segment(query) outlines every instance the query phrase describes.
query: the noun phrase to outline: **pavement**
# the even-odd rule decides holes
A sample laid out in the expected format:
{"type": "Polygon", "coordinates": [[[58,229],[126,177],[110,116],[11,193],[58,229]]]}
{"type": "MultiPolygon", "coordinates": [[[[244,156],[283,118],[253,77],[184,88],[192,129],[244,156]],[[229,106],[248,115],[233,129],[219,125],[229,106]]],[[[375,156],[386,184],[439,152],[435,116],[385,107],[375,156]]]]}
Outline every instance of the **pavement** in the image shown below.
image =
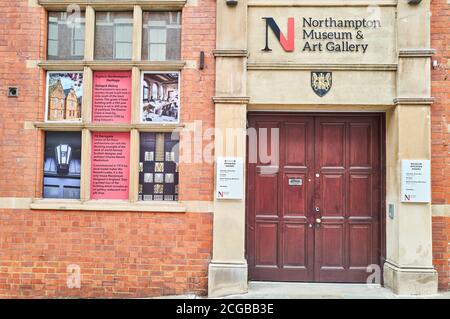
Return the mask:
{"type": "MultiPolygon", "coordinates": [[[[248,293],[244,294],[232,295],[227,296],[219,299],[450,299],[450,291],[446,292],[440,292],[435,295],[418,296],[406,295],[396,295],[390,289],[374,284],[344,284],[322,283],[295,283],[265,282],[249,282],[248,293]]],[[[177,296],[170,296],[158,297],[158,299],[205,299],[205,296],[187,295],[179,295],[177,296]]]]}

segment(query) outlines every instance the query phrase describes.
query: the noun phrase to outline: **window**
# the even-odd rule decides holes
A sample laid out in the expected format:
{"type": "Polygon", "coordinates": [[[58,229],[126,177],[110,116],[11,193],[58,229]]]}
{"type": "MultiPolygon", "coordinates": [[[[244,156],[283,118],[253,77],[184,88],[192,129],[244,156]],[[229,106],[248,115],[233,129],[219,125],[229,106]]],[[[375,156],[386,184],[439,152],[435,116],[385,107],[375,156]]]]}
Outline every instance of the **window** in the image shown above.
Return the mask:
{"type": "Polygon", "coordinates": [[[71,15],[68,19],[68,14],[65,12],[49,12],[48,21],[47,58],[51,60],[79,60],[83,59],[84,55],[85,20],[84,16],[84,12],[80,12],[80,16],[75,16],[71,15]]]}
{"type": "Polygon", "coordinates": [[[85,29],[84,25],[80,25],[80,27],[72,29],[72,35],[73,39],[72,44],[72,55],[77,56],[83,56],[84,54],[84,39],[85,29]]]}
{"type": "Polygon", "coordinates": [[[170,60],[180,60],[181,42],[181,12],[144,12],[143,17],[143,32],[142,55],[143,60],[159,61],[170,60]]]}
{"type": "Polygon", "coordinates": [[[97,12],[96,15],[95,42],[95,59],[104,60],[114,59],[121,60],[129,60],[132,56],[132,44],[133,22],[133,12],[97,12]]]}
{"type": "MultiPolygon", "coordinates": [[[[115,201],[120,205],[135,205],[136,210],[142,210],[143,201],[178,201],[179,167],[179,136],[169,131],[176,130],[179,122],[181,63],[163,63],[169,60],[181,60],[181,12],[145,12],[143,26],[144,36],[140,39],[145,56],[142,60],[153,61],[149,63],[132,61],[134,13],[141,14],[141,10],[133,10],[134,5],[130,5],[125,11],[119,12],[96,11],[90,6],[86,6],[87,15],[83,14],[76,27],[72,27],[71,20],[66,12],[50,12],[48,22],[48,58],[60,60],[77,59],[81,61],[41,63],[46,70],[45,121],[36,125],[46,131],[43,169],[42,198],[47,199],[78,199],[77,205],[88,205],[97,200],[115,201]],[[94,35],[94,43],[85,42],[85,33],[94,35]],[[99,60],[121,60],[119,63],[99,60]],[[148,71],[148,66],[155,67],[155,71],[148,71]],[[83,97],[85,91],[91,93],[83,97]],[[85,97],[90,100],[83,103],[85,97]]],[[[43,201],[45,205],[55,205],[50,201],[43,201]]]]}

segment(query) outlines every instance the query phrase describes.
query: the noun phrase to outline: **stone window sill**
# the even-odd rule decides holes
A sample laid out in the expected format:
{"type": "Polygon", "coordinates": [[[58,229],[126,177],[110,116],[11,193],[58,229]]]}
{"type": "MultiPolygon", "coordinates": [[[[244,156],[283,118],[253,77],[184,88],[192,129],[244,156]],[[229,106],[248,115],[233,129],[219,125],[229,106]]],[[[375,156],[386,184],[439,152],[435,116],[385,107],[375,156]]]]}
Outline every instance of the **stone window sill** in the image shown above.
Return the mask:
{"type": "Polygon", "coordinates": [[[121,212],[126,211],[133,212],[151,212],[174,213],[185,213],[187,209],[185,206],[178,202],[156,201],[151,202],[151,201],[131,203],[127,201],[97,200],[82,201],[78,200],[64,200],[42,199],[35,199],[30,205],[30,209],[35,210],[63,210],[67,211],[71,210],[78,211],[114,211],[121,212]]]}

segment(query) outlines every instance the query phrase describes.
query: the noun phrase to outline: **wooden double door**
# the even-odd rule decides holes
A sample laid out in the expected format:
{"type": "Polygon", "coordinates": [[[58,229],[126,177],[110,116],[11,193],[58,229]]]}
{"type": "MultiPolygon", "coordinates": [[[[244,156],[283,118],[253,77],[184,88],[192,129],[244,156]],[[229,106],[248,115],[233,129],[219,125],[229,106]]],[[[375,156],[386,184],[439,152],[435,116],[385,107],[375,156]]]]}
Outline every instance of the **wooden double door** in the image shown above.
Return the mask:
{"type": "Polygon", "coordinates": [[[380,265],[382,257],[382,238],[381,216],[383,191],[382,170],[382,117],[378,115],[347,114],[298,116],[294,114],[279,115],[269,114],[249,114],[249,127],[256,129],[256,134],[250,134],[248,139],[247,200],[247,254],[250,280],[332,282],[365,282],[368,276],[367,265],[380,265]]]}

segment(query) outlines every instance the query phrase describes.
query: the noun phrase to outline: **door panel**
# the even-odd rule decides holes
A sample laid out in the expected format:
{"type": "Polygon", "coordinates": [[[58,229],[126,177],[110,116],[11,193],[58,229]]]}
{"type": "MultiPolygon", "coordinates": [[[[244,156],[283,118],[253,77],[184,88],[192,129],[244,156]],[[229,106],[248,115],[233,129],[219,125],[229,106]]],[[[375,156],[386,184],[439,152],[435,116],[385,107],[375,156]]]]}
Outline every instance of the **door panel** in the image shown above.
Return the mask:
{"type": "Polygon", "coordinates": [[[380,116],[346,115],[313,115],[309,116],[260,114],[249,116],[249,126],[256,128],[257,141],[249,141],[247,192],[247,255],[249,266],[249,279],[254,280],[341,282],[363,282],[367,279],[366,267],[371,264],[379,264],[380,254],[380,217],[382,186],[381,181],[381,147],[380,116]],[[266,153],[273,154],[278,152],[279,156],[275,162],[269,162],[266,153]],[[278,128],[278,132],[270,131],[278,128]]]}
{"type": "Polygon", "coordinates": [[[307,241],[305,240],[306,236],[307,228],[305,224],[297,223],[286,224],[285,230],[283,233],[283,267],[298,267],[307,268],[307,241]]]}
{"type": "Polygon", "coordinates": [[[278,262],[277,253],[278,223],[265,222],[261,222],[256,225],[256,235],[259,240],[258,240],[256,248],[256,267],[277,267],[278,262]]]}
{"type": "Polygon", "coordinates": [[[320,216],[342,216],[344,213],[344,191],[345,183],[343,174],[333,174],[324,174],[320,176],[321,180],[321,188],[320,190],[322,198],[328,198],[324,202],[322,207],[317,206],[320,210],[318,214],[320,216]]]}
{"type": "MultiPolygon", "coordinates": [[[[296,117],[292,119],[285,117],[269,122],[265,116],[261,118],[249,118],[250,127],[256,128],[257,135],[257,156],[248,153],[248,197],[247,208],[249,212],[248,216],[247,239],[249,271],[250,278],[258,280],[277,280],[308,281],[313,280],[313,230],[309,225],[311,221],[310,215],[314,184],[312,174],[314,151],[312,140],[314,124],[312,117],[296,117]],[[264,148],[261,153],[261,145],[265,148],[274,149],[275,138],[278,146],[279,158],[274,162],[264,162],[264,148]],[[269,224],[278,226],[272,226],[266,235],[262,230],[269,224]],[[274,132],[268,133],[273,128],[278,128],[278,135],[274,132]],[[268,251],[263,253],[265,245],[268,251]],[[267,236],[262,241],[260,236],[267,236]],[[277,237],[274,233],[277,228],[277,237]],[[255,160],[251,161],[252,156],[255,160]]],[[[256,150],[249,139],[249,150],[256,150]]]]}

